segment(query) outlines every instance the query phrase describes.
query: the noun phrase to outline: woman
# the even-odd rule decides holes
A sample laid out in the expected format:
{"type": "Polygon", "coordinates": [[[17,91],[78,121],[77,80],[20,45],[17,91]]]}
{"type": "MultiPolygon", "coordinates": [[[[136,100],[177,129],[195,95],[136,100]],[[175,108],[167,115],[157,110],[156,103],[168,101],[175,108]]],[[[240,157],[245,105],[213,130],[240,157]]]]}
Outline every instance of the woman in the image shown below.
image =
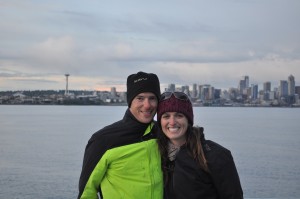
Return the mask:
{"type": "Polygon", "coordinates": [[[158,139],[158,143],[162,158],[162,169],[164,174],[165,194],[165,199],[230,199],[239,199],[243,198],[243,193],[240,182],[233,158],[230,151],[216,143],[209,140],[205,140],[202,127],[194,127],[193,108],[188,96],[181,92],[166,92],[161,95],[157,113],[157,119],[159,124],[158,139]]]}

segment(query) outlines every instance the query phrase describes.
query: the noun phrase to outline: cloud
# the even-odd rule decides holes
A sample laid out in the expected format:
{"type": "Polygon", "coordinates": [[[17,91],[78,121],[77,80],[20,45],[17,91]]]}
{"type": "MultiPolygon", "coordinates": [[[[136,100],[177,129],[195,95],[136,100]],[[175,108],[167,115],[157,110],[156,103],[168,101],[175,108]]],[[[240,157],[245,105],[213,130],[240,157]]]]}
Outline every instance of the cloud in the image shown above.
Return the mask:
{"type": "Polygon", "coordinates": [[[28,50],[27,57],[32,60],[30,61],[36,62],[35,65],[39,64],[41,66],[48,67],[52,65],[52,66],[59,67],[63,66],[68,65],[74,61],[72,60],[76,59],[76,57],[75,46],[73,38],[69,36],[64,36],[66,37],[53,38],[49,38],[46,40],[42,42],[35,44],[31,47],[28,50]]]}
{"type": "Polygon", "coordinates": [[[178,1],[157,1],[153,2],[127,1],[113,1],[101,2],[97,1],[75,2],[70,4],[65,1],[54,2],[46,1],[37,2],[33,1],[12,1],[1,1],[0,24],[1,28],[0,37],[0,75],[2,88],[20,88],[25,86],[29,88],[60,88],[64,86],[64,73],[71,73],[72,86],[79,88],[108,88],[114,84],[121,87],[126,83],[127,75],[141,70],[156,73],[160,76],[163,84],[174,83],[180,84],[207,83],[220,87],[236,86],[241,76],[248,74],[253,82],[262,82],[269,79],[275,83],[290,74],[294,74],[296,79],[300,77],[299,70],[300,50],[300,27],[298,23],[300,15],[297,9],[300,5],[299,1],[288,1],[281,0],[267,1],[219,1],[207,2],[190,0],[186,2],[178,1]],[[14,84],[14,79],[18,82],[18,77],[25,80],[31,78],[35,81],[39,77],[46,82],[38,84],[14,84]]]}

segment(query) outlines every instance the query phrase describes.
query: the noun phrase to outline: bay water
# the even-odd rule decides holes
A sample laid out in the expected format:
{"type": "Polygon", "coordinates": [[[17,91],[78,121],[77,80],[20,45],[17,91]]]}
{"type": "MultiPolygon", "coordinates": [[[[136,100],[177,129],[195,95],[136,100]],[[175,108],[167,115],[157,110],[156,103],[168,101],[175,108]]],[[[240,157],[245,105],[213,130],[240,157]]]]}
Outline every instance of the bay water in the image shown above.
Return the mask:
{"type": "MultiPolygon", "coordinates": [[[[127,107],[123,106],[66,106],[0,105],[0,199],[7,199],[55,199],[72,199],[77,197],[78,191],[78,182],[80,174],[85,146],[92,134],[101,128],[122,118],[127,107]]],[[[231,150],[240,178],[245,198],[300,198],[300,108],[249,108],[227,107],[194,107],[195,125],[203,126],[206,139],[212,140],[231,150]]]]}

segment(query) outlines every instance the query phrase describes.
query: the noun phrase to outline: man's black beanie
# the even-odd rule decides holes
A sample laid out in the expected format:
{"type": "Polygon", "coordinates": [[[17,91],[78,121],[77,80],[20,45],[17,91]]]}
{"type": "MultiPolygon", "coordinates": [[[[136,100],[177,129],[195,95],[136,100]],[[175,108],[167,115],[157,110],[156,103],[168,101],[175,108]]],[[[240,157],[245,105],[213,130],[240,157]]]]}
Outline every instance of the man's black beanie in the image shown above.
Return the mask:
{"type": "Polygon", "coordinates": [[[139,73],[129,75],[127,79],[127,99],[128,107],[132,106],[131,105],[132,100],[139,94],[145,92],[151,92],[156,95],[157,99],[159,99],[161,93],[160,90],[160,83],[158,78],[157,75],[152,73],[138,72],[139,73]]]}

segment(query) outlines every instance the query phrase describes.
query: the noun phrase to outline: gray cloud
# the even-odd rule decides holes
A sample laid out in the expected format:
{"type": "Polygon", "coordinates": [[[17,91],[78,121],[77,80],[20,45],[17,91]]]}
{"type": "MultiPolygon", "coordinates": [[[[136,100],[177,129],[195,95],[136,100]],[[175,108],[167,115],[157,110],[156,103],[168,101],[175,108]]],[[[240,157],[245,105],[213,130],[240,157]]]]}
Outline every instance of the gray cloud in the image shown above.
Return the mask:
{"type": "Polygon", "coordinates": [[[141,70],[158,73],[164,86],[171,82],[181,84],[208,83],[221,87],[236,86],[240,77],[247,74],[251,76],[253,82],[261,83],[267,80],[271,80],[275,86],[280,79],[286,79],[289,74],[294,74],[295,78],[300,78],[299,66],[300,62],[300,26],[298,26],[300,1],[296,0],[236,1],[215,1],[211,2],[190,0],[186,1],[154,1],[149,2],[131,1],[104,2],[92,1],[70,3],[66,1],[55,2],[45,1],[41,2],[12,0],[0,2],[0,83],[2,89],[36,89],[61,88],[64,84],[64,73],[70,73],[73,87],[91,89],[116,85],[121,87],[125,84],[127,75],[141,70]],[[34,83],[39,80],[39,84],[30,83],[30,77],[34,83]],[[22,85],[19,81],[28,81],[22,85]]]}

